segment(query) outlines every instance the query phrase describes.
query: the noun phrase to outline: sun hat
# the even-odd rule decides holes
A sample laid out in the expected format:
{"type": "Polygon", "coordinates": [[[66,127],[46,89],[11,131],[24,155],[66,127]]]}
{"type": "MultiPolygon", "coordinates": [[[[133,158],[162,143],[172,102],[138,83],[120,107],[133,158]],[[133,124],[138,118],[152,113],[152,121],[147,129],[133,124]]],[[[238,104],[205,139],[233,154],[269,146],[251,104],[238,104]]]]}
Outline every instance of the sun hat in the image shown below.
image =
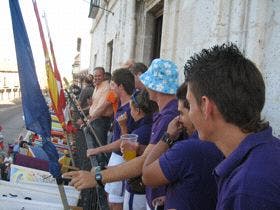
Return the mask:
{"type": "Polygon", "coordinates": [[[166,94],[176,94],[176,91],[178,87],[178,69],[175,63],[171,61],[158,58],[159,59],[154,59],[151,64],[147,71],[140,76],[140,80],[144,85],[146,87],[157,92],[163,93],[166,94]]]}

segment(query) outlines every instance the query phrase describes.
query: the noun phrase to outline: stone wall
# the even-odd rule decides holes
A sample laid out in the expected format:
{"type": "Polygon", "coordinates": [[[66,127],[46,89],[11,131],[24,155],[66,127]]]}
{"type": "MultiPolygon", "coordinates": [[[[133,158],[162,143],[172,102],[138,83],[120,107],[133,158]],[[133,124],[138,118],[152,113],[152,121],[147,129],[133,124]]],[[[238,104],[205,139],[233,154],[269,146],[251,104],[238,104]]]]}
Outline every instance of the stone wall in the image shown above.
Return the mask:
{"type": "Polygon", "coordinates": [[[279,69],[280,53],[280,1],[265,0],[163,0],[110,0],[107,4],[102,1],[105,8],[111,10],[115,15],[99,10],[96,20],[94,20],[92,29],[91,70],[95,66],[99,65],[108,67],[108,52],[107,46],[109,42],[113,41],[112,69],[116,68],[123,62],[131,57],[137,61],[141,61],[148,65],[151,63],[151,52],[153,44],[153,35],[154,13],[158,5],[163,2],[164,3],[161,48],[161,57],[173,60],[178,66],[180,70],[180,81],[184,81],[183,68],[184,64],[190,56],[204,48],[230,41],[236,43],[248,58],[254,61],[261,71],[264,77],[266,85],[266,103],[263,111],[263,115],[270,123],[273,128],[276,135],[280,135],[280,81],[280,73],[279,69]]]}

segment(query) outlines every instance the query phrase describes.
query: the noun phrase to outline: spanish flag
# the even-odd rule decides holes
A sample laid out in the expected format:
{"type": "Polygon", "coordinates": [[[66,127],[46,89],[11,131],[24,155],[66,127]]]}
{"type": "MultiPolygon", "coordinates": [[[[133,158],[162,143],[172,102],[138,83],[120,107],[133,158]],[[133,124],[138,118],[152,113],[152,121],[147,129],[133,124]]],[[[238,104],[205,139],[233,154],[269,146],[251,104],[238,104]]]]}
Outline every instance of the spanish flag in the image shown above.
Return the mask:
{"type": "MultiPolygon", "coordinates": [[[[65,126],[63,110],[65,107],[65,100],[64,93],[62,88],[60,76],[57,68],[55,58],[53,53],[53,57],[55,64],[55,73],[53,70],[52,64],[49,55],[47,45],[45,40],[41,22],[37,6],[36,1],[33,1],[34,10],[36,15],[37,20],[41,39],[43,47],[45,58],[45,65],[48,83],[49,91],[54,111],[63,127],[65,126]]],[[[52,45],[51,43],[51,47],[52,49],[52,45]]],[[[52,51],[53,52],[53,48],[52,51]]]]}
{"type": "Polygon", "coordinates": [[[55,56],[52,42],[47,21],[46,15],[44,14],[46,26],[48,34],[49,41],[50,47],[52,58],[53,64],[54,76],[56,80],[57,84],[58,91],[59,95],[59,103],[57,105],[57,109],[62,111],[65,110],[66,105],[66,101],[63,88],[62,85],[61,77],[57,67],[56,59],[55,56]]]}

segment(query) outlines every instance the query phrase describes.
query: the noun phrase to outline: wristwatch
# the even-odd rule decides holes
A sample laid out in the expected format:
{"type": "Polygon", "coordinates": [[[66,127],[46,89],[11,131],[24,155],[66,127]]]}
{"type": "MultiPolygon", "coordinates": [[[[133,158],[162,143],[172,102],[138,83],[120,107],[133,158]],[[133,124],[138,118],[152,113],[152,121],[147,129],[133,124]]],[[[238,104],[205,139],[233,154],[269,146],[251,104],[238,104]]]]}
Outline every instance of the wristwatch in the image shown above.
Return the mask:
{"type": "Polygon", "coordinates": [[[102,180],[101,167],[99,166],[98,165],[95,169],[95,179],[97,183],[99,186],[103,186],[102,180]]]}
{"type": "Polygon", "coordinates": [[[161,139],[161,141],[165,142],[169,147],[173,147],[171,146],[175,143],[175,139],[171,137],[169,133],[165,132],[161,139]]]}

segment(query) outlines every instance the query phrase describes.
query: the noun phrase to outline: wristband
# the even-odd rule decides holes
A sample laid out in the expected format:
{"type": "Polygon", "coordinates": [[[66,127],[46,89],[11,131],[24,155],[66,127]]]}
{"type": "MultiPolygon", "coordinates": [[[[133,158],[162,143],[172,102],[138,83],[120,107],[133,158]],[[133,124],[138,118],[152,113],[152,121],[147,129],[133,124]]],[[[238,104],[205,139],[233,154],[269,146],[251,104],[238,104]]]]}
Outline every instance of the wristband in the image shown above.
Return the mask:
{"type": "Polygon", "coordinates": [[[171,146],[175,143],[175,139],[171,137],[169,133],[165,132],[162,138],[161,137],[161,141],[165,142],[169,147],[173,147],[171,146]]]}

